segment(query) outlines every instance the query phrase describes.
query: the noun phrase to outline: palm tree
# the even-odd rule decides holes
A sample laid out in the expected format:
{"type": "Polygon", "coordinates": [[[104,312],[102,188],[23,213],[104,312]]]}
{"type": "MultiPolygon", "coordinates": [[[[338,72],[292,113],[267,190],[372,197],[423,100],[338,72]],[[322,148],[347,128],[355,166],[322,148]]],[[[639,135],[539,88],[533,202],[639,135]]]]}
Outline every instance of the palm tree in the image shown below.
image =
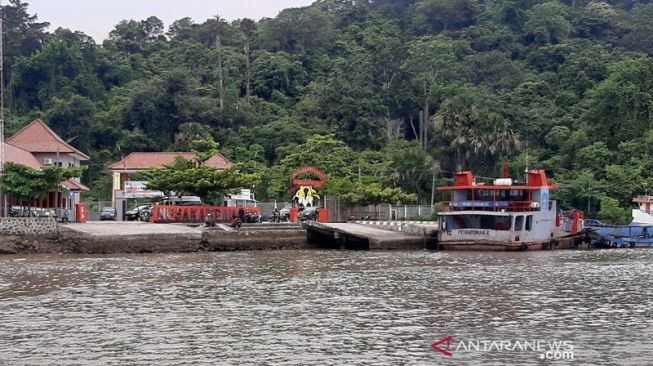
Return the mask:
{"type": "Polygon", "coordinates": [[[490,112],[485,108],[481,107],[480,96],[472,92],[470,93],[462,93],[448,99],[443,103],[439,112],[433,119],[435,129],[451,147],[454,157],[455,168],[459,170],[469,167],[472,160],[483,161],[499,159],[511,154],[517,150],[519,145],[519,140],[517,136],[509,127],[506,121],[499,114],[490,112]]]}
{"type": "Polygon", "coordinates": [[[480,112],[472,96],[468,94],[459,94],[446,100],[442,105],[439,112],[434,116],[433,120],[436,132],[440,133],[441,137],[449,143],[454,153],[454,158],[455,168],[459,170],[466,166],[472,154],[480,149],[483,143],[481,137],[475,133],[475,126],[479,118],[480,112]]]}

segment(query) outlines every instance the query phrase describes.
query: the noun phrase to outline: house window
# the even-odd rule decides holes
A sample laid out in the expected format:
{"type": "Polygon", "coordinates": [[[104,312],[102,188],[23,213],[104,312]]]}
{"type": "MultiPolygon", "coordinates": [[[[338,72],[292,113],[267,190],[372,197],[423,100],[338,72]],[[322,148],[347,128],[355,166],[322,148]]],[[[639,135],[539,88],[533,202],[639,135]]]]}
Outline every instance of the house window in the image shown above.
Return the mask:
{"type": "Polygon", "coordinates": [[[521,231],[523,230],[524,222],[524,216],[516,216],[515,219],[515,226],[514,230],[517,231],[521,231]]]}
{"type": "Polygon", "coordinates": [[[531,231],[532,229],[532,227],[533,215],[528,215],[526,218],[526,231],[531,231]]]}

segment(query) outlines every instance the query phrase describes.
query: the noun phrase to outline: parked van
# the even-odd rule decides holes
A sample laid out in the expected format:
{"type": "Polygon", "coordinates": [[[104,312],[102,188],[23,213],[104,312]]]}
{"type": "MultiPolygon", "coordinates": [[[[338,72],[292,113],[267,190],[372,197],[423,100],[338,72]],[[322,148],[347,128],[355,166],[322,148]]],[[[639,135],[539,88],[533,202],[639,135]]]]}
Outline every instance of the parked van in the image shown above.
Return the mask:
{"type": "Polygon", "coordinates": [[[202,205],[201,198],[197,196],[184,196],[180,197],[167,197],[162,200],[161,205],[173,206],[171,205],[178,206],[198,206],[202,205]]]}
{"type": "Polygon", "coordinates": [[[241,189],[239,194],[233,194],[225,197],[224,202],[224,207],[251,207],[249,208],[257,207],[257,202],[251,190],[247,189],[241,189]]]}

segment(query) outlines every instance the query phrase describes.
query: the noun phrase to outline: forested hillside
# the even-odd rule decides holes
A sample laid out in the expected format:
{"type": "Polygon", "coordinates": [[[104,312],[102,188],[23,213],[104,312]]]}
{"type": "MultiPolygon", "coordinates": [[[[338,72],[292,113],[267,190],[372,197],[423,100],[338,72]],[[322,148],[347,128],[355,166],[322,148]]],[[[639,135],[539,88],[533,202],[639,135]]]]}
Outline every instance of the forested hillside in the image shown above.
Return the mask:
{"type": "Polygon", "coordinates": [[[226,21],[206,9],[208,20],[199,23],[184,17],[167,26],[155,17],[120,22],[102,44],[75,30],[60,29],[48,34],[41,19],[34,19],[27,4],[14,0],[5,9],[5,76],[10,127],[14,131],[34,117],[41,117],[59,133],[93,158],[86,176],[96,195],[108,194],[109,180],[102,167],[133,151],[187,150],[192,139],[212,136],[220,145],[220,151],[250,171],[263,172],[263,182],[256,188],[260,198],[276,198],[286,191],[289,171],[301,164],[316,164],[334,177],[328,193],[345,193],[358,182],[374,183],[418,194],[422,202],[429,202],[433,175],[437,184],[445,183],[456,169],[470,169],[480,176],[497,176],[503,159],[509,160],[513,176],[522,175],[526,166],[544,168],[562,185],[557,197],[563,207],[587,208],[589,198],[593,213],[603,206],[604,216],[621,217],[632,196],[653,187],[653,4],[649,0],[567,1],[517,0],[385,0],[369,1],[319,0],[309,7],[282,11],[275,19],[226,21]]]}

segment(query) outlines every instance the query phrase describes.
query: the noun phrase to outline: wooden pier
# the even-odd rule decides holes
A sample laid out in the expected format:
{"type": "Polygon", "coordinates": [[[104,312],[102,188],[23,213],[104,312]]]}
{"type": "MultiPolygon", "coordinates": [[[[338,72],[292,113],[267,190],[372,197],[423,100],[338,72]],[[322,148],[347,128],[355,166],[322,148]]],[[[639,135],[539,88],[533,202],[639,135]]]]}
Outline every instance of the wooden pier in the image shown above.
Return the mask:
{"type": "Polygon", "coordinates": [[[306,224],[308,243],[334,249],[377,250],[408,250],[437,249],[437,229],[429,228],[417,230],[413,227],[409,230],[403,231],[401,226],[366,225],[355,223],[321,223],[311,222],[306,224]]]}

